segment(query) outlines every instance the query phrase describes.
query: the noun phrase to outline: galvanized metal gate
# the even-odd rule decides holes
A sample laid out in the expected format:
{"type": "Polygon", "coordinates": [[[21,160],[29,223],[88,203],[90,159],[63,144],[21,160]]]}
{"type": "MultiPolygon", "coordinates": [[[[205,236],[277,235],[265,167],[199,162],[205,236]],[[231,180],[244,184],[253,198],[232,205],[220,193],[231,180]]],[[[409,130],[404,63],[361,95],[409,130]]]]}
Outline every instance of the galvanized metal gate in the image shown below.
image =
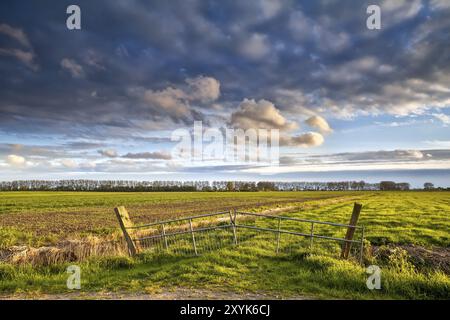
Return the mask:
{"type": "Polygon", "coordinates": [[[355,204],[349,224],[345,224],[277,215],[270,215],[233,210],[193,216],[134,226],[129,217],[128,213],[124,207],[114,208],[117,216],[131,255],[147,250],[158,252],[168,252],[178,254],[191,254],[196,255],[229,246],[237,246],[245,244],[253,245],[257,243],[272,246],[275,252],[286,251],[292,252],[298,248],[312,250],[316,247],[321,248],[334,244],[334,251],[340,250],[340,256],[346,259],[353,252],[362,264],[364,245],[364,226],[358,226],[357,222],[361,208],[361,204],[355,204]],[[345,231],[345,237],[336,236],[345,231]],[[354,237],[355,232],[358,236],[355,241],[354,237]],[[314,244],[321,241],[319,245],[314,244]]]}

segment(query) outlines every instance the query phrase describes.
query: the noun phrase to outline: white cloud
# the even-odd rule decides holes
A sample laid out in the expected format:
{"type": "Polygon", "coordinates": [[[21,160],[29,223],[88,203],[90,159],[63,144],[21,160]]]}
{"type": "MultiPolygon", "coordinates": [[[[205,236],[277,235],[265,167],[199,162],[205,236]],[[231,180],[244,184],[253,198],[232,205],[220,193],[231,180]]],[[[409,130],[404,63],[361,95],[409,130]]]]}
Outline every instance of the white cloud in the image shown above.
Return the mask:
{"type": "Polygon", "coordinates": [[[322,133],[329,133],[333,131],[330,127],[328,123],[323,117],[315,115],[309,118],[305,121],[308,125],[319,130],[322,133]]]}
{"type": "Polygon", "coordinates": [[[285,146],[290,146],[301,147],[305,148],[318,146],[322,145],[324,141],[324,137],[319,133],[315,132],[308,132],[299,135],[290,137],[286,136],[280,137],[280,145],[285,146]]]}
{"type": "Polygon", "coordinates": [[[114,149],[104,149],[102,150],[98,150],[98,153],[102,155],[102,156],[106,156],[107,157],[113,158],[118,156],[117,151],[114,149]]]}
{"type": "MultiPolygon", "coordinates": [[[[300,90],[289,90],[285,89],[276,91],[276,100],[279,105],[293,113],[299,113],[309,115],[316,113],[332,113],[334,116],[342,118],[353,118],[359,115],[377,115],[385,113],[397,116],[403,116],[415,114],[423,114],[430,108],[446,108],[450,106],[450,76],[437,71],[431,80],[424,80],[416,78],[411,78],[382,85],[377,91],[367,92],[353,92],[352,88],[348,89],[344,89],[346,92],[345,97],[338,95],[331,95],[329,90],[322,89],[318,89],[310,93],[306,93],[300,90]]],[[[364,73],[356,73],[347,77],[343,73],[341,78],[336,73],[334,78],[330,77],[337,82],[354,82],[362,77],[364,73]]],[[[358,64],[359,68],[368,67],[366,63],[358,64]]]]}
{"type": "Polygon", "coordinates": [[[76,162],[70,159],[62,159],[60,162],[64,167],[69,168],[76,168],[78,166],[76,162]]]}
{"type": "Polygon", "coordinates": [[[437,113],[433,114],[434,117],[440,120],[443,124],[447,125],[450,124],[450,116],[447,115],[442,113],[437,113]]]}
{"type": "Polygon", "coordinates": [[[88,170],[96,168],[97,164],[93,161],[89,161],[87,162],[82,163],[78,166],[82,169],[84,169],[88,170]]]}
{"type": "Polygon", "coordinates": [[[432,140],[430,141],[424,141],[424,143],[433,147],[438,148],[450,148],[450,140],[432,140]]]}
{"type": "Polygon", "coordinates": [[[186,117],[190,115],[190,111],[189,104],[185,100],[185,92],[179,89],[169,87],[165,89],[160,91],[146,90],[144,94],[144,101],[146,102],[154,108],[159,109],[158,111],[162,111],[165,113],[178,119],[186,117]]]}
{"type": "Polygon", "coordinates": [[[61,60],[60,64],[62,68],[66,70],[71,74],[73,78],[81,78],[84,76],[84,72],[83,67],[74,60],[73,59],[65,58],[61,60]]]}
{"type": "Polygon", "coordinates": [[[296,129],[298,125],[294,122],[291,122],[286,119],[274,105],[272,102],[263,99],[258,101],[251,99],[244,99],[240,104],[238,110],[232,113],[231,118],[231,123],[235,128],[246,129],[268,129],[291,130],[296,129]]]}
{"type": "Polygon", "coordinates": [[[198,100],[204,103],[214,101],[218,99],[220,95],[220,85],[219,81],[211,77],[199,76],[200,77],[186,79],[186,81],[190,87],[187,97],[190,100],[198,100]]]}
{"type": "Polygon", "coordinates": [[[191,103],[210,103],[218,99],[220,95],[220,82],[212,77],[200,76],[199,77],[186,79],[187,86],[179,88],[168,87],[162,90],[154,90],[148,89],[143,92],[143,100],[155,110],[156,112],[171,116],[173,119],[180,120],[185,120],[191,118],[192,112],[191,103]]]}
{"type": "Polygon", "coordinates": [[[8,155],[6,160],[9,165],[16,167],[21,167],[26,165],[26,160],[24,157],[12,154],[13,155],[8,155]]]}

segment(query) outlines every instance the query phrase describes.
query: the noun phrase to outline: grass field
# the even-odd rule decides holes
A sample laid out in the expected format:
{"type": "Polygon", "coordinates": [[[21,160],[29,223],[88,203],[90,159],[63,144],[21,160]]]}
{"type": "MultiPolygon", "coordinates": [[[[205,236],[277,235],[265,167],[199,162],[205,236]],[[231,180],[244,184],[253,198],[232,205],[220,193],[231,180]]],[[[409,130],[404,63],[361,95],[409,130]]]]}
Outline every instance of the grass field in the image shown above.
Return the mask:
{"type": "MultiPolygon", "coordinates": [[[[382,290],[367,290],[365,268],[354,261],[344,261],[317,246],[312,252],[307,248],[292,252],[275,254],[272,247],[260,239],[240,244],[238,248],[228,247],[196,257],[184,257],[170,254],[160,255],[144,253],[134,258],[119,255],[89,258],[79,263],[82,270],[82,292],[155,292],[186,288],[204,289],[213,291],[266,293],[276,297],[300,296],[326,298],[387,299],[391,298],[424,299],[431,298],[450,299],[450,277],[447,270],[450,244],[450,192],[265,192],[243,193],[129,193],[12,192],[0,194],[0,247],[4,250],[15,245],[56,245],[67,239],[80,239],[88,236],[107,237],[117,232],[117,222],[112,209],[118,205],[126,205],[134,223],[140,223],[237,207],[259,212],[278,208],[277,214],[318,220],[348,223],[354,201],[362,203],[363,208],[359,223],[366,226],[366,244],[365,264],[376,264],[382,268],[382,290]],[[444,257],[435,261],[426,255],[413,256],[417,248],[433,257],[444,257]]],[[[39,294],[67,292],[65,268],[75,262],[62,262],[46,265],[0,263],[0,291],[6,294],[22,292],[39,294]]]]}

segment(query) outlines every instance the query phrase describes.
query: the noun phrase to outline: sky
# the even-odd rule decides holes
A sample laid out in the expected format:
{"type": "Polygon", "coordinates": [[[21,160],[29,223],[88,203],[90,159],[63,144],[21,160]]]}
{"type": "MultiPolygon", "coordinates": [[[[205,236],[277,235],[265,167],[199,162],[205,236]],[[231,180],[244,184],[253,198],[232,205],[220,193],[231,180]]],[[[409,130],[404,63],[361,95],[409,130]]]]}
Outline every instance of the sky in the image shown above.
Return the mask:
{"type": "Polygon", "coordinates": [[[442,0],[349,1],[345,0],[293,1],[286,0],[222,1],[181,0],[167,1],[7,1],[0,2],[0,180],[43,179],[220,180],[253,180],[312,181],[361,180],[371,182],[386,180],[406,181],[417,187],[428,181],[440,186],[450,186],[450,1],[442,0]],[[266,129],[279,131],[279,163],[214,160],[193,162],[173,156],[178,142],[172,138],[177,129],[192,132],[195,121],[202,121],[203,128],[266,129]],[[81,11],[81,30],[68,30],[66,7],[77,4],[81,11]],[[366,25],[368,6],[374,4],[381,8],[381,29],[369,30],[366,25]]]}

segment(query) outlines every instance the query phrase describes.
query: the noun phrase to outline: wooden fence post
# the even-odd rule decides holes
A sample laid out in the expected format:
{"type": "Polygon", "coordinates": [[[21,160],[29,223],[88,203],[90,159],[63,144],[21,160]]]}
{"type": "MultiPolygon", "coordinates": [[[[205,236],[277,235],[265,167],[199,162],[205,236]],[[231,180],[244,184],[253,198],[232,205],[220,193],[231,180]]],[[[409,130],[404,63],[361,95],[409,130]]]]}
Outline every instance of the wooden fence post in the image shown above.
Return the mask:
{"type": "MultiPolygon", "coordinates": [[[[356,226],[362,207],[362,204],[356,203],[354,203],[354,205],[352,215],[349,224],[350,226],[348,227],[345,239],[348,240],[352,240],[355,232],[355,228],[351,226],[356,226]]],[[[344,242],[341,255],[341,258],[347,259],[349,255],[351,247],[352,242],[344,242]]]]}
{"type": "Polygon", "coordinates": [[[136,254],[136,247],[127,230],[127,228],[132,227],[133,225],[128,213],[124,206],[120,206],[115,208],[114,209],[114,210],[119,221],[119,223],[128,247],[128,251],[131,256],[137,255],[136,254]]]}

